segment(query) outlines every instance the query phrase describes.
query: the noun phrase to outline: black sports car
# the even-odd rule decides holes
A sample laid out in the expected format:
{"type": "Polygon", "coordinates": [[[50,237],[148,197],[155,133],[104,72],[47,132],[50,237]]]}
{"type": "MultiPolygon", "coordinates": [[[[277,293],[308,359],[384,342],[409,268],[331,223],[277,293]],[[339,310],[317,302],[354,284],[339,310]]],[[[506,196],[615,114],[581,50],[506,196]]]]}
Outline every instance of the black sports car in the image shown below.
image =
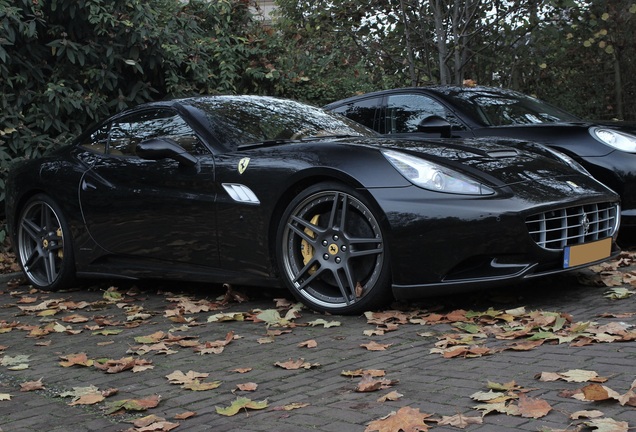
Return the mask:
{"type": "Polygon", "coordinates": [[[329,104],[324,108],[340,113],[381,133],[396,136],[415,136],[491,137],[507,137],[538,142],[551,147],[573,158],[586,168],[593,176],[617,192],[622,200],[622,226],[636,226],[636,125],[622,122],[595,123],[586,121],[537,99],[514,91],[497,88],[476,87],[432,86],[386,90],[353,97],[329,104]]]}
{"type": "Polygon", "coordinates": [[[118,114],[79,136],[73,143],[44,158],[20,163],[11,170],[7,183],[7,224],[20,262],[30,282],[38,288],[56,290],[71,284],[78,277],[165,278],[275,287],[283,283],[300,300],[316,310],[337,313],[356,313],[386,304],[392,294],[402,300],[570,270],[607,259],[619,253],[614,241],[619,223],[619,197],[573,163],[565,164],[556,153],[535,144],[521,144],[516,148],[499,145],[493,140],[423,140],[387,139],[350,120],[298,102],[259,96],[212,96],[151,103],[118,114]]]}

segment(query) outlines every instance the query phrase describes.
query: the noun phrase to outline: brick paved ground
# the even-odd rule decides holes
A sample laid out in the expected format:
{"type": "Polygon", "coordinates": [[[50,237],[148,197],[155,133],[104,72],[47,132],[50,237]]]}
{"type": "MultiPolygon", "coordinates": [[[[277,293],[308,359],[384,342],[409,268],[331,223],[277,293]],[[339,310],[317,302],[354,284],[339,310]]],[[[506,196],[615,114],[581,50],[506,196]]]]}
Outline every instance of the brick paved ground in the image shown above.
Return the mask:
{"type": "MultiPolygon", "coordinates": [[[[243,312],[274,309],[276,297],[284,296],[285,292],[259,293],[257,289],[244,291],[252,298],[246,303],[232,303],[222,310],[185,314],[189,324],[171,322],[165,311],[175,306],[174,296],[187,296],[191,301],[212,300],[225,292],[219,287],[141,284],[139,294],[122,298],[127,303],[103,301],[106,285],[85,286],[67,293],[30,293],[28,286],[0,286],[0,360],[0,394],[10,394],[10,400],[0,400],[0,427],[2,431],[119,431],[134,427],[129,421],[151,413],[179,424],[177,431],[364,431],[369,423],[403,407],[413,407],[436,418],[458,414],[479,418],[483,412],[473,409],[479,403],[471,398],[474,393],[488,391],[487,382],[506,383],[513,382],[529,391],[528,396],[545,400],[553,409],[540,419],[491,412],[483,418],[483,424],[468,425],[466,431],[502,431],[573,430],[587,420],[569,420],[569,414],[582,410],[600,410],[605,417],[636,427],[636,408],[615,401],[586,402],[559,395],[562,390],[577,390],[589,384],[563,381],[541,382],[534,377],[541,372],[563,372],[575,369],[591,370],[608,379],[604,385],[624,395],[636,377],[636,342],[594,343],[578,347],[548,342],[530,351],[507,350],[475,358],[446,358],[430,351],[443,334],[454,331],[450,323],[430,325],[403,324],[383,335],[364,335],[377,327],[363,316],[329,317],[302,310],[293,328],[271,326],[270,330],[292,330],[272,337],[272,343],[259,343],[267,334],[267,324],[250,321],[207,322],[208,317],[220,312],[243,312]],[[236,336],[220,354],[197,354],[192,347],[170,346],[174,354],[148,353],[134,357],[153,361],[153,369],[135,373],[130,371],[108,374],[93,367],[74,366],[66,368],[60,366],[61,357],[84,352],[91,359],[119,359],[132,355],[126,351],[142,345],[133,338],[160,332],[191,337],[201,343],[225,340],[229,331],[236,336]],[[390,388],[371,392],[355,392],[360,379],[341,376],[342,370],[379,369],[386,371],[386,379],[399,381],[390,388]],[[190,391],[169,383],[166,376],[177,370],[210,373],[204,382],[221,381],[219,388],[205,391],[190,391]],[[68,406],[72,399],[59,397],[60,393],[91,385],[103,390],[116,387],[118,393],[92,406],[68,406]],[[105,404],[119,400],[144,398],[160,394],[159,405],[143,413],[104,414],[105,404]],[[214,407],[227,407],[240,396],[269,403],[268,409],[244,411],[230,417],[219,415],[214,407]],[[42,311],[22,311],[19,306],[32,307],[48,300],[89,303],[84,309],[73,309],[73,304],[49,303],[54,316],[42,311]],[[320,367],[290,371],[273,365],[278,362],[301,358],[320,367]],[[20,391],[20,384],[41,379],[46,389],[27,392],[20,391]],[[28,355],[26,369],[10,370],[7,364],[20,355],[28,355]],[[319,318],[342,323],[339,327],[302,326],[319,318]],[[392,345],[384,351],[370,351],[359,346],[372,341],[392,345]],[[56,330],[40,337],[28,337],[32,331],[57,324],[56,330]],[[308,403],[304,408],[280,412],[271,408],[294,403],[308,403]],[[394,390],[404,395],[396,401],[377,402],[380,397],[394,390]],[[237,384],[251,382],[259,384],[255,392],[238,391],[237,384]],[[120,334],[95,335],[98,323],[108,330],[121,330],[120,334]],[[175,415],[189,410],[197,414],[185,420],[174,420],[175,415]],[[75,314],[89,319],[86,323],[64,322],[75,314]],[[316,348],[301,348],[297,344],[312,339],[318,343],[316,348]],[[141,320],[129,319],[134,313],[151,315],[141,320]],[[232,370],[244,367],[252,370],[242,375],[232,370]],[[61,325],[80,333],[61,331],[61,325]],[[17,303],[29,297],[32,303],[17,303]]],[[[497,291],[431,299],[424,306],[442,315],[458,309],[477,311],[508,310],[525,306],[526,311],[550,311],[568,314],[573,322],[636,323],[634,297],[612,301],[604,295],[608,288],[579,283],[580,278],[594,275],[589,269],[578,274],[539,280],[497,291]]],[[[511,341],[487,337],[482,345],[493,349],[507,346],[511,341]]],[[[461,429],[427,422],[433,431],[456,431],[461,429]]],[[[634,264],[621,272],[636,271],[634,264]]],[[[128,287],[117,285],[123,293],[128,287]]]]}

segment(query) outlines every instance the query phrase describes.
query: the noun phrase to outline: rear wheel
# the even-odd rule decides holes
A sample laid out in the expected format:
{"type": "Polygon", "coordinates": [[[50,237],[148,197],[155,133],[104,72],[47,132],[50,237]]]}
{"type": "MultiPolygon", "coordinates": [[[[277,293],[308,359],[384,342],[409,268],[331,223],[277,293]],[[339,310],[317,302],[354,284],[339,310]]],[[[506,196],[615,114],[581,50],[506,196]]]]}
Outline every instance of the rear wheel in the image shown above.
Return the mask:
{"type": "Polygon", "coordinates": [[[358,313],[384,305],[390,300],[390,276],[388,256],[383,230],[371,206],[363,196],[353,189],[337,183],[325,182],[308,188],[295,198],[285,210],[277,237],[278,252],[277,257],[282,277],[286,285],[297,298],[315,310],[333,313],[358,313]]]}
{"type": "Polygon", "coordinates": [[[17,253],[19,261],[29,281],[38,288],[49,290],[57,290],[65,287],[72,283],[75,275],[73,251],[70,236],[70,230],[59,206],[49,197],[43,194],[38,194],[31,198],[26,204],[20,214],[17,238],[17,253]]]}

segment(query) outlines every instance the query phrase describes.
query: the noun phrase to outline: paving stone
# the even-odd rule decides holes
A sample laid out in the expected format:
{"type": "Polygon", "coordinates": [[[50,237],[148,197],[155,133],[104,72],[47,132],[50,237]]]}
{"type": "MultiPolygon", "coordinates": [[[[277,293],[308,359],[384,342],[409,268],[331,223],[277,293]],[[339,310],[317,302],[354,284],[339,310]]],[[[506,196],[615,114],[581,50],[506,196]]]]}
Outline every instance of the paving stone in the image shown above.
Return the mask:
{"type": "MultiPolygon", "coordinates": [[[[141,294],[126,304],[103,303],[103,288],[85,287],[62,293],[34,293],[39,302],[49,299],[90,302],[93,306],[44,318],[20,311],[15,302],[29,291],[27,287],[8,288],[0,282],[0,323],[18,321],[23,328],[0,334],[1,356],[30,355],[28,369],[13,372],[0,365],[0,394],[11,394],[11,400],[0,402],[0,430],[5,431],[90,431],[115,432],[131,428],[130,419],[153,413],[172,421],[175,414],[195,410],[196,416],[180,422],[179,431],[361,431],[371,422],[407,405],[438,418],[458,414],[481,417],[471,394],[487,390],[488,381],[503,383],[514,381],[530,391],[529,396],[546,400],[554,409],[545,417],[536,419],[492,413],[484,417],[482,425],[470,425],[466,431],[485,432],[536,431],[542,428],[565,429],[573,423],[567,416],[576,410],[599,409],[608,417],[627,422],[636,428],[636,408],[612,402],[585,403],[558,395],[562,389],[579,389],[587,383],[541,382],[534,377],[543,371],[558,372],[573,369],[593,370],[609,379],[604,385],[624,394],[636,379],[633,365],[636,358],[636,342],[594,344],[581,347],[548,343],[529,351],[503,351],[485,357],[446,359],[430,352],[442,334],[456,332],[451,325],[403,325],[381,336],[365,336],[362,332],[376,328],[362,316],[339,317],[319,315],[304,309],[291,333],[274,337],[274,343],[258,344],[269,330],[287,330],[251,321],[208,323],[207,318],[219,311],[186,314],[198,324],[172,334],[211,342],[224,340],[229,331],[240,337],[228,344],[222,354],[198,354],[191,348],[173,347],[178,353],[133,355],[128,351],[139,344],[133,338],[177,329],[181,324],[170,321],[163,312],[174,305],[163,292],[189,296],[194,300],[213,299],[224,292],[186,285],[152,285],[152,289],[141,287],[141,294]],[[92,359],[134,357],[152,360],[154,369],[138,372],[105,373],[93,367],[60,367],[60,356],[84,352],[92,359]],[[99,336],[87,328],[98,317],[127,323],[126,308],[139,306],[154,315],[136,327],[111,326],[106,329],[124,329],[119,335],[99,336]],[[342,370],[375,369],[386,370],[386,378],[400,381],[391,387],[374,392],[362,393],[354,391],[360,379],[341,376],[342,370]],[[61,392],[95,384],[99,389],[118,388],[119,393],[91,407],[69,406],[70,398],[58,398],[61,392]],[[160,404],[146,412],[106,416],[102,410],[107,402],[153,395],[162,395],[160,404]],[[221,387],[208,391],[193,392],[169,383],[165,376],[177,370],[210,373],[204,381],[222,381],[221,387]],[[67,324],[80,334],[54,333],[37,338],[27,338],[27,327],[59,322],[73,312],[90,318],[88,323],[67,324]],[[244,410],[232,417],[219,416],[215,407],[227,407],[240,396],[269,403],[267,410],[244,410]],[[299,358],[322,365],[316,369],[291,371],[276,367],[274,363],[299,358]],[[20,383],[43,378],[45,391],[20,392],[20,383]],[[393,344],[386,351],[368,351],[359,345],[373,341],[393,344]],[[307,402],[310,406],[290,411],[275,411],[271,408],[296,402],[307,402]],[[308,326],[309,322],[319,318],[342,322],[339,327],[308,326]],[[235,385],[252,381],[259,385],[255,392],[238,392],[235,385]],[[394,390],[404,395],[398,401],[378,402],[378,398],[394,390]],[[319,343],[314,349],[300,348],[297,344],[313,338],[319,343]],[[245,375],[231,371],[237,367],[252,367],[245,375]],[[433,332],[428,338],[417,333],[433,332]],[[50,340],[50,346],[35,345],[50,340]]],[[[529,310],[568,312],[575,322],[636,322],[636,318],[602,318],[601,313],[636,312],[635,299],[612,301],[603,296],[605,289],[580,285],[574,274],[513,285],[501,290],[435,298],[422,304],[445,313],[455,309],[474,310],[525,308],[529,310]]],[[[259,290],[248,290],[250,302],[230,305],[222,312],[274,309],[274,299],[286,293],[259,294],[259,290]]],[[[489,338],[484,344],[491,348],[505,348],[509,342],[489,338]]],[[[431,430],[456,432],[456,427],[434,425],[431,430]]]]}

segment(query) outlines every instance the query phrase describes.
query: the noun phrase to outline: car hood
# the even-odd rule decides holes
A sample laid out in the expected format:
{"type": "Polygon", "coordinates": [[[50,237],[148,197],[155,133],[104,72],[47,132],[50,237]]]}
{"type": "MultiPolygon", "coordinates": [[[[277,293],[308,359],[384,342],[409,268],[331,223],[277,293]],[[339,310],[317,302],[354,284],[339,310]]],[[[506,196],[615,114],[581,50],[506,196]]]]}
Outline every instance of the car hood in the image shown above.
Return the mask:
{"type": "Polygon", "coordinates": [[[395,150],[406,152],[485,180],[494,187],[505,186],[544,179],[554,179],[559,178],[568,179],[585,178],[584,183],[595,184],[594,188],[598,190],[598,182],[576,170],[555,157],[548,157],[542,147],[538,148],[536,152],[531,150],[538,145],[514,140],[486,138],[464,139],[460,140],[454,139],[385,139],[371,140],[367,138],[363,140],[347,139],[349,143],[395,150]]]}
{"type": "Polygon", "coordinates": [[[590,123],[590,126],[603,126],[607,127],[631,134],[636,135],[636,123],[631,122],[613,121],[601,121],[597,122],[590,123]]]}

